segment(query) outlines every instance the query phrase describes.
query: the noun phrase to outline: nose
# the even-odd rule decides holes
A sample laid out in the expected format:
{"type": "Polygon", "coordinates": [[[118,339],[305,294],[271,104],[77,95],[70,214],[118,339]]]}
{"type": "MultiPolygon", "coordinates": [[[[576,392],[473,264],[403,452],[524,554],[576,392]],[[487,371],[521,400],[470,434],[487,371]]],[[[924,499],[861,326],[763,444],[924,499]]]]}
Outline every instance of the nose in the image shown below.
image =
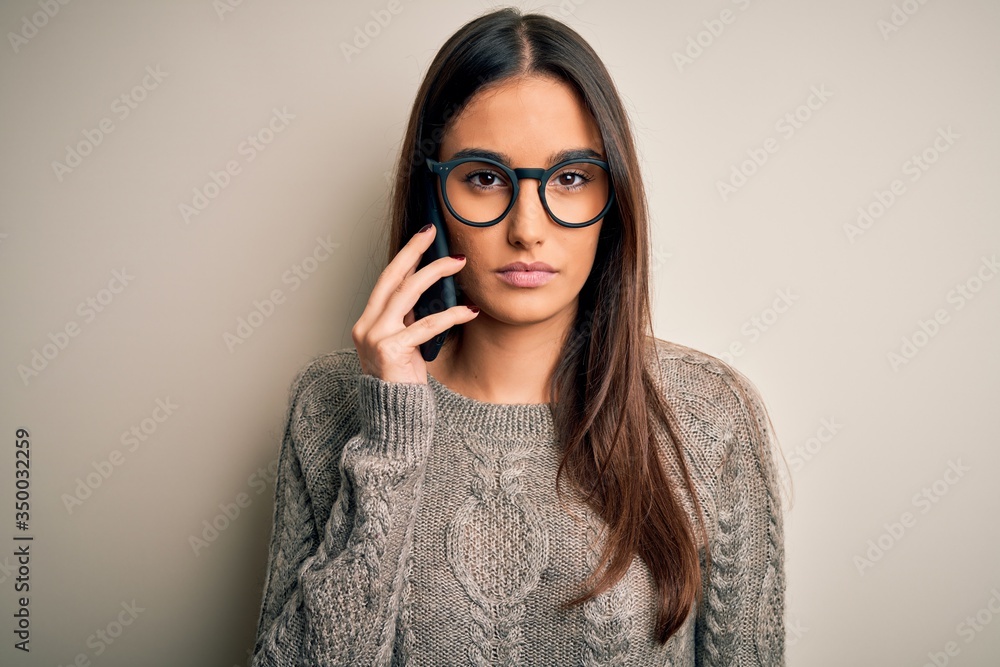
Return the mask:
{"type": "Polygon", "coordinates": [[[542,239],[546,225],[555,224],[549,217],[542,203],[539,191],[539,179],[522,177],[519,183],[519,191],[514,205],[507,217],[508,229],[508,238],[511,244],[529,247],[537,244],[542,239]]]}

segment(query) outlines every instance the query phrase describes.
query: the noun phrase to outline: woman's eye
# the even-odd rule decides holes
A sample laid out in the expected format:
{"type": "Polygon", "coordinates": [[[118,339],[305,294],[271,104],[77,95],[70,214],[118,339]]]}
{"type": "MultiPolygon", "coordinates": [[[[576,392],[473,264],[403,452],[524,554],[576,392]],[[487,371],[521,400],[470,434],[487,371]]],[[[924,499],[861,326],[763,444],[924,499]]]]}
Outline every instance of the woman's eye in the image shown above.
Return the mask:
{"type": "Polygon", "coordinates": [[[471,182],[474,185],[480,187],[490,187],[503,184],[498,174],[490,172],[474,172],[467,177],[467,180],[471,182]]]}
{"type": "Polygon", "coordinates": [[[556,184],[563,187],[574,187],[581,186],[590,180],[584,174],[575,172],[564,172],[557,175],[555,179],[556,184]]]}

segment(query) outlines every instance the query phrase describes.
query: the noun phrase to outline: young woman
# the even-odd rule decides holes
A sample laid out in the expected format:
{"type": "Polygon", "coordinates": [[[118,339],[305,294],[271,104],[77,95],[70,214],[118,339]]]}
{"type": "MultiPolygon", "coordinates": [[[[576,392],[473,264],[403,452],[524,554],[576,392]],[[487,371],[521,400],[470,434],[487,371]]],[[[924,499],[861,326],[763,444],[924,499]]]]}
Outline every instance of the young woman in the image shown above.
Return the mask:
{"type": "Polygon", "coordinates": [[[352,333],[354,346],[314,359],[296,377],[280,460],[269,559],[253,665],[784,665],[784,555],[782,513],[770,423],[758,392],[742,374],[710,355],[653,337],[648,290],[648,226],[646,202],[630,126],[612,81],[597,55],[576,32],[551,18],[504,8],[469,22],[445,43],[431,65],[415,100],[400,157],[393,197],[389,258],[352,333]],[[445,276],[454,276],[465,302],[417,320],[413,308],[422,293],[445,276]],[[438,198],[451,255],[417,267],[439,231],[428,223],[424,194],[430,181],[438,198]],[[419,346],[448,331],[437,358],[425,362],[419,346]]]}

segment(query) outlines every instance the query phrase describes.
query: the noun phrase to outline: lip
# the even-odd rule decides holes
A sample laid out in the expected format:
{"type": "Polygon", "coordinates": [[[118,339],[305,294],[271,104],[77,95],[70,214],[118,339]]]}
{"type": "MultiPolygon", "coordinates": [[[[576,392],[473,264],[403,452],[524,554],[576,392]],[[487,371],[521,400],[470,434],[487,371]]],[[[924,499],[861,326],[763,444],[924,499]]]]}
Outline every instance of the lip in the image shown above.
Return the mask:
{"type": "Polygon", "coordinates": [[[546,284],[556,276],[556,271],[550,266],[542,262],[536,262],[529,264],[522,262],[515,262],[505,266],[497,271],[497,275],[507,284],[517,287],[536,287],[546,284]]]}
{"type": "Polygon", "coordinates": [[[545,284],[551,280],[557,275],[553,272],[543,271],[506,271],[497,273],[501,280],[515,287],[537,287],[545,284]]]}
{"type": "Polygon", "coordinates": [[[498,272],[519,271],[529,271],[533,272],[537,271],[544,272],[555,273],[555,269],[543,262],[534,262],[529,264],[522,262],[513,262],[504,266],[497,270],[498,272]]]}

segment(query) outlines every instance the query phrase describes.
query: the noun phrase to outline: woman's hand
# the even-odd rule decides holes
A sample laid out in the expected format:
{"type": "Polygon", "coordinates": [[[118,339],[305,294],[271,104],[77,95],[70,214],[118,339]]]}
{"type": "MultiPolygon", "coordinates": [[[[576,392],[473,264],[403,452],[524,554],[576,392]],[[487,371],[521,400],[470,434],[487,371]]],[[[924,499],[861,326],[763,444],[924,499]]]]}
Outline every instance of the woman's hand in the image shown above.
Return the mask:
{"type": "Polygon", "coordinates": [[[440,278],[458,272],[465,264],[464,258],[442,257],[415,271],[422,256],[433,240],[437,229],[431,225],[429,229],[414,234],[383,271],[376,282],[364,311],[352,329],[352,338],[357,351],[363,372],[388,382],[427,383],[426,365],[421,355],[419,346],[453,326],[464,323],[474,318],[478,314],[465,305],[459,305],[416,320],[413,308],[421,294],[440,278]]]}

